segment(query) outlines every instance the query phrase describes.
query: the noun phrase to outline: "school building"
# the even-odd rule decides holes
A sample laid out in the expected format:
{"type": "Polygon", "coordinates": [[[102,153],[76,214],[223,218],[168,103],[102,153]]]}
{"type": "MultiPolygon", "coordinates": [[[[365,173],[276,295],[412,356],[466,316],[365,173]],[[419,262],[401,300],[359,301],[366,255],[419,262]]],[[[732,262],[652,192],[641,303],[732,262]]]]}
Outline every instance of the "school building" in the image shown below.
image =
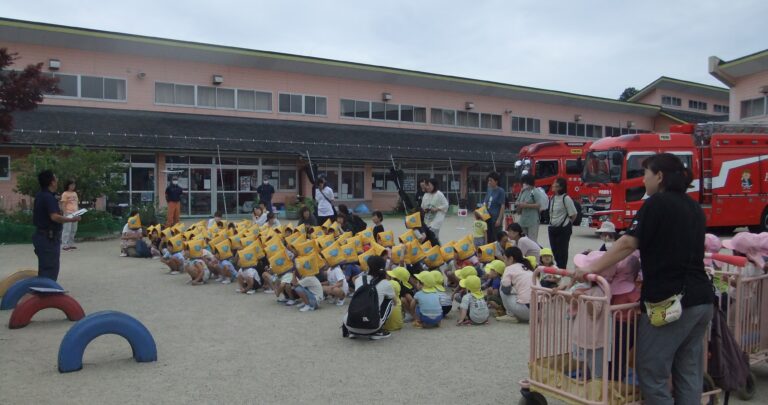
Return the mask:
{"type": "MultiPolygon", "coordinates": [[[[16,180],[9,163],[24,156],[33,147],[75,146],[115,149],[125,155],[124,189],[118,199],[102,202],[108,209],[152,203],[165,204],[163,192],[172,174],[176,174],[187,192],[181,206],[183,216],[208,216],[216,210],[238,213],[249,213],[258,183],[267,175],[278,192],[272,200],[280,206],[294,202],[297,195],[310,195],[311,185],[303,171],[310,159],[326,175],[340,202],[355,207],[363,203],[371,209],[392,210],[398,203],[398,193],[388,170],[393,164],[404,171],[404,188],[414,195],[420,178],[437,177],[443,185],[442,190],[454,205],[462,198],[477,202],[484,195],[486,174],[494,168],[505,175],[502,186],[509,189],[514,178],[513,164],[522,145],[549,140],[582,140],[646,131],[665,131],[675,123],[725,120],[736,111],[728,89],[662,77],[646,87],[629,102],[578,94],[366,64],[0,18],[0,44],[19,55],[18,68],[43,61],[45,72],[58,78],[61,94],[47,96],[37,110],[17,114],[10,142],[0,145],[0,208],[12,210],[31,205],[29,200],[12,192],[16,180]]],[[[744,70],[729,63],[722,68],[729,74],[744,70]]]]}

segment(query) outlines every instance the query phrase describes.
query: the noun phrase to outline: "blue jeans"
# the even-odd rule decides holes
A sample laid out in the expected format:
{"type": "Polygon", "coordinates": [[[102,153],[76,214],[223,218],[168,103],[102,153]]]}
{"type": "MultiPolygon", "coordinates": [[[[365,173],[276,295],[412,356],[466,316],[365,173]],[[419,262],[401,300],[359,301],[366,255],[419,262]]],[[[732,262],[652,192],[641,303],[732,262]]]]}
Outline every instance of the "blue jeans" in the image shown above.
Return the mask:
{"type": "Polygon", "coordinates": [[[429,326],[433,326],[438,325],[443,318],[442,312],[439,316],[435,317],[430,317],[425,315],[421,312],[421,308],[417,305],[416,310],[418,315],[421,323],[424,325],[429,326]]]}
{"type": "Polygon", "coordinates": [[[305,294],[310,307],[317,309],[318,307],[316,296],[308,289],[302,286],[295,286],[294,291],[298,293],[301,292],[305,294]]]}
{"type": "Polygon", "coordinates": [[[53,239],[49,239],[46,234],[36,231],[33,237],[33,241],[34,251],[38,258],[38,276],[48,278],[56,281],[58,277],[60,266],[61,241],[60,237],[61,235],[59,232],[53,239]]]}

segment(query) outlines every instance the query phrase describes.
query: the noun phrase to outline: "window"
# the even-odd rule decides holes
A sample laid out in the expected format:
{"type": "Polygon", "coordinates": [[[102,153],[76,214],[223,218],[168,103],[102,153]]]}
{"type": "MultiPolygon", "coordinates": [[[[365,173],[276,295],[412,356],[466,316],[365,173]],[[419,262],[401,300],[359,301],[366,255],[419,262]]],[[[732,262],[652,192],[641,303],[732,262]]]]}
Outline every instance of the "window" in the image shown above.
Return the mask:
{"type": "Polygon", "coordinates": [[[374,170],[372,178],[372,191],[389,192],[397,192],[397,188],[396,184],[395,179],[388,170],[374,170]]]}
{"type": "Polygon", "coordinates": [[[120,180],[122,187],[118,192],[116,196],[107,200],[107,210],[114,213],[121,211],[125,207],[136,207],[142,205],[154,204],[156,196],[155,159],[155,155],[125,155],[124,164],[123,168],[120,172],[112,174],[120,180]]]}
{"type": "Polygon", "coordinates": [[[4,156],[0,156],[0,180],[9,180],[10,178],[10,156],[6,155],[4,156]]]}
{"type": "Polygon", "coordinates": [[[237,89],[237,109],[244,110],[253,111],[272,112],[272,93],[250,90],[245,90],[237,89]]]}
{"type": "Polygon", "coordinates": [[[561,135],[565,135],[600,138],[602,134],[603,127],[599,125],[587,124],[572,122],[565,122],[550,120],[549,123],[549,130],[550,134],[561,135]]]}
{"type": "Polygon", "coordinates": [[[641,164],[652,154],[631,154],[627,159],[627,173],[626,175],[627,179],[631,179],[645,176],[644,175],[644,170],[641,164]]]}
{"type": "Polygon", "coordinates": [[[188,106],[195,106],[195,86],[191,85],[182,85],[170,83],[159,83],[155,83],[155,102],[159,104],[170,104],[188,106]]]}
{"type": "MultiPolygon", "coordinates": [[[[270,176],[270,182],[277,191],[295,191],[297,188],[297,170],[295,161],[281,160],[263,159],[262,176],[270,176]]],[[[257,180],[252,186],[254,189],[260,184],[257,180]]]]}
{"type": "Polygon", "coordinates": [[[279,112],[284,113],[315,115],[326,115],[326,98],[317,96],[307,96],[299,94],[293,94],[281,93],[279,96],[279,112]]]}
{"type": "Polygon", "coordinates": [[[373,101],[342,99],[340,101],[340,116],[349,118],[396,121],[426,123],[426,108],[409,105],[403,105],[373,101]]]}
{"type": "Polygon", "coordinates": [[[433,124],[454,126],[456,123],[456,111],[452,110],[436,108],[431,108],[431,123],[433,124]]]}
{"type": "Polygon", "coordinates": [[[702,110],[706,111],[707,109],[707,104],[708,103],[694,100],[689,100],[688,106],[692,109],[702,110]]]}
{"type": "Polygon", "coordinates": [[[502,120],[501,115],[493,114],[481,113],[480,122],[481,128],[487,129],[491,129],[502,130],[502,120]]]}
{"type": "Polygon", "coordinates": [[[511,119],[512,128],[512,132],[521,132],[540,133],[540,119],[521,117],[516,117],[512,116],[511,119]]]}
{"type": "Polygon", "coordinates": [[[355,118],[360,118],[369,119],[370,117],[370,104],[369,102],[361,101],[356,101],[355,104],[355,118]]]}
{"type": "Polygon", "coordinates": [[[399,121],[399,105],[395,104],[386,104],[386,120],[395,121],[399,121]]]}
{"type": "Polygon", "coordinates": [[[216,88],[212,87],[198,86],[197,93],[197,105],[200,107],[207,107],[216,108],[216,88]]]}
{"type": "Polygon", "coordinates": [[[536,179],[540,179],[545,178],[556,176],[558,175],[558,161],[554,160],[540,160],[535,162],[535,171],[534,175],[536,179]]]}
{"type": "Polygon", "coordinates": [[[218,108],[235,109],[235,89],[216,88],[216,103],[218,108]]]}
{"type": "Polygon", "coordinates": [[[652,131],[641,129],[629,128],[625,128],[606,126],[605,129],[605,137],[617,137],[622,135],[633,134],[644,133],[648,133],[652,131]]]}
{"type": "Polygon", "coordinates": [[[343,167],[341,164],[333,163],[325,165],[320,164],[319,169],[319,175],[325,174],[328,184],[332,189],[339,200],[343,200],[364,199],[364,169],[356,167],[343,167]]]}
{"type": "Polygon", "coordinates": [[[426,123],[426,108],[422,107],[418,107],[410,105],[400,105],[400,120],[404,122],[411,122],[426,123]]]}
{"type": "Polygon", "coordinates": [[[766,106],[766,97],[754,98],[756,99],[745,100],[741,101],[741,118],[746,118],[763,115],[767,115],[766,106]]]}
{"type": "Polygon", "coordinates": [[[381,102],[371,102],[371,118],[375,120],[385,120],[386,116],[386,108],[385,103],[381,102]]]}
{"type": "Polygon", "coordinates": [[[54,96],[67,97],[79,97],[78,88],[78,76],[74,75],[55,73],[48,73],[47,75],[55,77],[59,80],[57,85],[60,90],[60,93],[54,96]]]}
{"type": "Polygon", "coordinates": [[[55,73],[48,73],[48,75],[59,79],[58,86],[61,92],[55,95],[48,93],[46,94],[50,96],[67,97],[76,97],[100,100],[126,101],[126,80],[122,79],[108,78],[92,76],[83,76],[55,73]]]}
{"type": "Polygon", "coordinates": [[[725,114],[729,113],[729,106],[724,105],[714,104],[713,106],[715,114],[716,113],[721,113],[725,114]]]}
{"type": "Polygon", "coordinates": [[[681,106],[681,99],[677,97],[668,96],[662,95],[662,105],[673,106],[677,106],[677,107],[681,106]]]}
{"type": "Polygon", "coordinates": [[[565,162],[565,166],[566,174],[569,175],[580,175],[583,169],[583,164],[580,160],[572,159],[570,160],[566,160],[565,162]]]}

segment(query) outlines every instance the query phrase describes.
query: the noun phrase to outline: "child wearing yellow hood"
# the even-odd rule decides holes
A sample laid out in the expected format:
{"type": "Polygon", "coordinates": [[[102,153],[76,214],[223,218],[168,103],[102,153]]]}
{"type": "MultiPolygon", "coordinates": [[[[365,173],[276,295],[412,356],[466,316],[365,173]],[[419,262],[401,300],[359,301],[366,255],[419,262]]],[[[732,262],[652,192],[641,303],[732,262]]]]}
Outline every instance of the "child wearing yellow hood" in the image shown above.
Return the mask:
{"type": "Polygon", "coordinates": [[[391,313],[389,317],[383,326],[384,330],[389,332],[398,330],[402,329],[403,325],[403,310],[400,295],[401,286],[397,281],[393,280],[388,280],[392,285],[394,292],[393,307],[391,313]]]}
{"type": "Polygon", "coordinates": [[[487,304],[485,300],[485,295],[482,290],[480,277],[474,275],[470,275],[460,281],[460,286],[469,292],[463,296],[459,306],[460,312],[459,318],[457,321],[457,326],[468,325],[477,325],[486,324],[489,316],[489,312],[487,304]]]}
{"type": "Polygon", "coordinates": [[[416,327],[439,327],[441,321],[443,317],[443,310],[441,305],[439,296],[435,287],[435,280],[430,272],[424,271],[414,275],[418,281],[419,291],[413,296],[416,303],[416,307],[414,325],[416,327]]]}

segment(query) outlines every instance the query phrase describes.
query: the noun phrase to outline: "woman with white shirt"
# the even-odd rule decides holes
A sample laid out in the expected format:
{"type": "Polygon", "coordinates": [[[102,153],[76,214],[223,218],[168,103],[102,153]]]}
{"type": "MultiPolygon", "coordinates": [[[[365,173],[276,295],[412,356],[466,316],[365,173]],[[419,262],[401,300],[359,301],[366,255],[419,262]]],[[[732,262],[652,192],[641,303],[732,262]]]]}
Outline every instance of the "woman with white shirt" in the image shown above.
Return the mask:
{"type": "Polygon", "coordinates": [[[439,238],[439,233],[449,207],[449,203],[444,194],[439,189],[439,184],[436,179],[432,178],[425,181],[425,193],[422,198],[421,207],[424,212],[424,221],[427,227],[434,233],[436,238],[439,238]]]}
{"type": "Polygon", "coordinates": [[[314,198],[317,203],[317,215],[318,223],[321,225],[327,220],[335,221],[335,211],[332,203],[335,199],[333,190],[328,186],[327,186],[324,178],[320,177],[317,180],[314,198]]]}

